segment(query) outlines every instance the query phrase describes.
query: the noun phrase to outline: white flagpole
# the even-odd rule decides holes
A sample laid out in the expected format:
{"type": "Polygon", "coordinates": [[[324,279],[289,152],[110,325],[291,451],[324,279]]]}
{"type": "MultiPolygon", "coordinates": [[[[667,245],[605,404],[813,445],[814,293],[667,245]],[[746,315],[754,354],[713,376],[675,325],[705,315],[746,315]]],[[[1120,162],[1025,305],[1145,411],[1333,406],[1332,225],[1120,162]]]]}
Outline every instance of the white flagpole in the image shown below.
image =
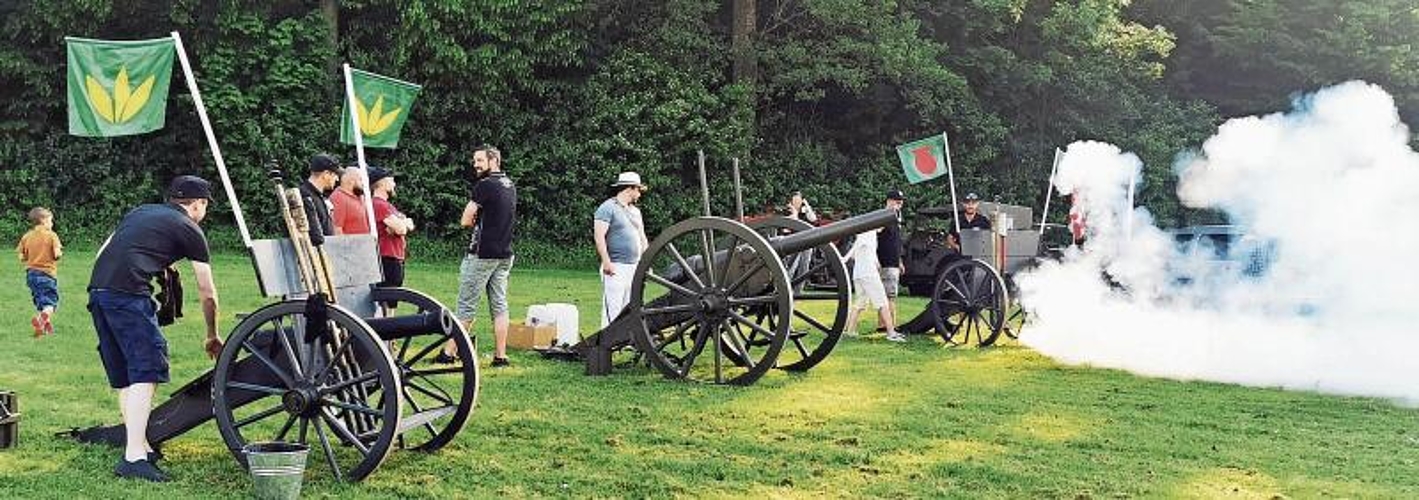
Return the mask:
{"type": "Polygon", "coordinates": [[[374,194],[374,188],[370,184],[362,137],[363,133],[359,125],[351,68],[349,64],[345,62],[343,69],[348,109],[357,156],[357,160],[366,194],[364,198],[364,203],[367,217],[369,221],[370,234],[377,234],[377,222],[374,215],[372,201],[374,194]]]}
{"type": "Polygon", "coordinates": [[[1040,237],[1043,237],[1048,216],[1048,211],[1053,191],[1054,192],[1053,181],[1057,173],[1061,159],[1061,149],[1055,148],[1054,160],[1051,174],[1050,174],[1047,186],[1047,194],[1041,218],[1039,233],[1040,237]]]}
{"type": "Polygon", "coordinates": [[[1130,179],[1128,187],[1127,204],[1125,216],[1126,232],[1127,239],[1131,241],[1133,232],[1133,218],[1135,198],[1135,192],[1138,174],[1136,171],[1130,179]]]}
{"type": "Polygon", "coordinates": [[[945,159],[948,172],[948,178],[950,186],[950,191],[952,202],[953,212],[952,216],[957,234],[960,233],[959,209],[957,206],[957,197],[953,171],[950,157],[949,140],[946,133],[944,131],[941,135],[943,140],[945,159]]]}
{"type": "Polygon", "coordinates": [[[192,68],[186,55],[182,41],[178,32],[174,31],[170,33],[174,41],[177,54],[184,73],[186,82],[193,99],[197,112],[221,179],[228,200],[232,207],[234,217],[244,244],[248,249],[252,247],[252,241],[240,206],[227,170],[217,141],[198,88],[192,68]]]}

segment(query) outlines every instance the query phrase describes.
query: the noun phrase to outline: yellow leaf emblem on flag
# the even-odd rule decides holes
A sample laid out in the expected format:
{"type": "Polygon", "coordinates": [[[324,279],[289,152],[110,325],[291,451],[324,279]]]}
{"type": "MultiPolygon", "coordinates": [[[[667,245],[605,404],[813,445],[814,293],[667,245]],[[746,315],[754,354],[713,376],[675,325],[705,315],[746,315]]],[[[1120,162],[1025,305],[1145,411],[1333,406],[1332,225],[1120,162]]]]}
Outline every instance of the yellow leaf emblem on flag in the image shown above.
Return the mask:
{"type": "Polygon", "coordinates": [[[359,98],[355,99],[357,117],[361,133],[367,136],[372,136],[382,133],[391,126],[402,112],[402,108],[396,108],[387,112],[383,110],[384,96],[380,94],[372,108],[367,108],[359,98]]]}
{"type": "Polygon", "coordinates": [[[114,84],[114,92],[112,96],[92,75],[85,75],[85,90],[90,104],[98,115],[110,123],[117,124],[125,123],[133,118],[149,100],[155,81],[155,76],[151,76],[135,89],[130,87],[129,76],[124,65],[120,70],[114,84]]]}

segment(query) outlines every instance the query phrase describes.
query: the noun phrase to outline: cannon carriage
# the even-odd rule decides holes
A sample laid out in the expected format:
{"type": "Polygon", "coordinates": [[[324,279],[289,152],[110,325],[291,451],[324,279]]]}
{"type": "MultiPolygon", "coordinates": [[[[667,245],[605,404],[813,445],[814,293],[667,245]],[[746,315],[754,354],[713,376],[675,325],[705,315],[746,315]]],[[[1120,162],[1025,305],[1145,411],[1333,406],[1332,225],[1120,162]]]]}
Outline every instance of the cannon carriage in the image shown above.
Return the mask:
{"type": "Polygon", "coordinates": [[[897,211],[885,209],[817,227],[786,217],[763,217],[746,220],[743,214],[737,163],[734,170],[738,218],[711,217],[703,154],[699,156],[705,215],[676,223],[659,234],[643,254],[633,277],[630,302],[607,326],[564,352],[553,351],[550,356],[570,355],[585,361],[588,375],[604,375],[613,371],[613,353],[625,350],[634,352],[632,363],[644,361],[668,378],[718,384],[751,385],[771,370],[806,371],[825,360],[844,332],[852,290],[844,261],[834,242],[897,222],[897,211]]]}
{"type": "MultiPolygon", "coordinates": [[[[235,460],[245,466],[244,446],[261,440],[306,443],[316,453],[315,466],[338,480],[360,481],[376,470],[394,448],[433,452],[448,444],[466,424],[476,404],[480,384],[475,346],[460,322],[437,300],[413,289],[374,287],[382,278],[374,234],[327,236],[321,246],[311,243],[300,197],[294,189],[286,189],[272,172],[290,237],[251,241],[248,247],[261,292],[275,301],[243,316],[231,331],[213,369],[182,386],[152,411],[147,435],[155,447],[212,420],[235,460]],[[456,366],[437,366],[427,363],[448,342],[464,362],[456,366]],[[395,313],[381,314],[379,303],[395,313]]],[[[123,446],[125,428],[122,424],[71,431],[78,441],[123,446]]]]}

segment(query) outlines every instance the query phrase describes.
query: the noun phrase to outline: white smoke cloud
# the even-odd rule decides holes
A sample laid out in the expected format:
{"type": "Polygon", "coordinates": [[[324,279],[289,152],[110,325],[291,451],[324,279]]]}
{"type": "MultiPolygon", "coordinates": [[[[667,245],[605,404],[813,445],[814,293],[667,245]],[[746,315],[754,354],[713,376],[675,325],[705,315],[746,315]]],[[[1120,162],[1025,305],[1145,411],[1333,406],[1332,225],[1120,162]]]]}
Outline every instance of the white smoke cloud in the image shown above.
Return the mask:
{"type": "Polygon", "coordinates": [[[1224,261],[1196,245],[1179,248],[1169,234],[1155,227],[1145,209],[1127,210],[1127,187],[1142,166],[1137,157],[1108,144],[1087,141],[1070,145],[1054,182],[1061,193],[1081,193],[1089,227],[1084,248],[1068,252],[1063,260],[1018,277],[1022,301],[1033,317],[1021,340],[1041,352],[1062,361],[1122,369],[1145,375],[1391,398],[1419,404],[1419,154],[1409,147],[1410,130],[1401,122],[1392,97],[1375,85],[1352,81],[1300,98],[1291,112],[1229,120],[1196,153],[1178,162],[1179,196],[1187,206],[1221,210],[1249,236],[1232,244],[1224,261]]]}

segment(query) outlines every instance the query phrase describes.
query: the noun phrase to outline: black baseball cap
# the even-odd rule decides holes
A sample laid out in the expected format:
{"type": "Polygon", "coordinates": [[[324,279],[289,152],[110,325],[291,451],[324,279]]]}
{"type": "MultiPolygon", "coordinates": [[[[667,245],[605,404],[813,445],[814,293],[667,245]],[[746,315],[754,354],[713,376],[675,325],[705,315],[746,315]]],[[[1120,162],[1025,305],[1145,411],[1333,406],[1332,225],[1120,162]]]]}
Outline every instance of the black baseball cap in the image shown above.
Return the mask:
{"type": "Polygon", "coordinates": [[[368,165],[368,169],[367,174],[369,178],[369,185],[372,186],[379,181],[387,177],[393,177],[394,173],[388,169],[375,165],[368,165]]]}
{"type": "Polygon", "coordinates": [[[897,189],[893,189],[888,191],[886,197],[890,200],[904,200],[906,199],[904,194],[901,190],[897,189]]]}
{"type": "Polygon", "coordinates": [[[193,175],[182,175],[173,179],[170,184],[167,191],[167,195],[169,199],[212,199],[210,182],[200,177],[193,175]]]}
{"type": "Polygon", "coordinates": [[[965,201],[979,201],[980,197],[974,192],[969,192],[971,193],[966,194],[964,198],[965,201]]]}
{"type": "Polygon", "coordinates": [[[337,156],[326,153],[320,153],[315,155],[311,158],[308,170],[311,174],[324,171],[334,172],[338,175],[344,173],[337,156]]]}

